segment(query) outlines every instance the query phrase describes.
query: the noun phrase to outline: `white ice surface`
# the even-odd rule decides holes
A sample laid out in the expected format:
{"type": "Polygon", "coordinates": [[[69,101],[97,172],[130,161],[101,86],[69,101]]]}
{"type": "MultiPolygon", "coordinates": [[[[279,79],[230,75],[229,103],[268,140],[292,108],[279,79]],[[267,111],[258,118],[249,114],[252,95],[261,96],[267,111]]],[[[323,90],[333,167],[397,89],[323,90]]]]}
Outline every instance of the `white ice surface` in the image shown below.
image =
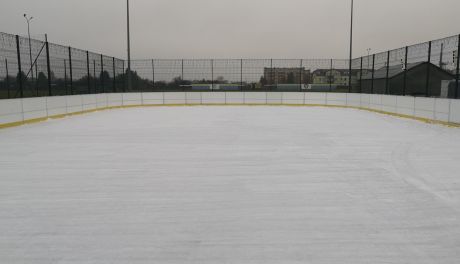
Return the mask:
{"type": "Polygon", "coordinates": [[[234,263],[249,264],[253,263],[390,264],[460,264],[460,130],[349,109],[274,107],[171,107],[167,108],[144,108],[107,111],[14,128],[0,131],[0,263],[60,263],[203,263],[207,264],[234,263]]]}

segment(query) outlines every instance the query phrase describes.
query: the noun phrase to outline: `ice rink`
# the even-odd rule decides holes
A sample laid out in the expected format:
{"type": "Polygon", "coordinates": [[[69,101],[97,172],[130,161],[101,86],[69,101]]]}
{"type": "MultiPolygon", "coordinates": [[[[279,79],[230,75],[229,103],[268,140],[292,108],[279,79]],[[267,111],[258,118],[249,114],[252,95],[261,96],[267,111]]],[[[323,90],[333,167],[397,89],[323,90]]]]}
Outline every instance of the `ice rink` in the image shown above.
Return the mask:
{"type": "Polygon", "coordinates": [[[13,128],[0,130],[0,263],[15,264],[83,263],[236,264],[306,264],[460,264],[460,129],[444,127],[357,110],[315,107],[232,107],[162,107],[123,109],[99,112],[13,128]]]}

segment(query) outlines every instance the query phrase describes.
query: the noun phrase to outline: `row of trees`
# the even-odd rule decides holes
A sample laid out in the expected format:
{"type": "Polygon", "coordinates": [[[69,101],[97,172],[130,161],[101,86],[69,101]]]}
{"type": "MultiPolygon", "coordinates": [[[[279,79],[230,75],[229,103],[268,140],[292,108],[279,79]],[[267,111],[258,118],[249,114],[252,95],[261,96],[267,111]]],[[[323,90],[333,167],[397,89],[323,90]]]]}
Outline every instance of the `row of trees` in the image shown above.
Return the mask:
{"type": "MultiPolygon", "coordinates": [[[[72,80],[72,87],[70,84],[70,76],[58,77],[51,71],[51,92],[48,83],[48,78],[46,72],[39,72],[35,78],[27,77],[24,72],[19,73],[15,76],[8,76],[0,79],[0,98],[19,97],[19,81],[22,80],[24,96],[27,97],[41,96],[53,95],[82,94],[108,92],[122,92],[127,91],[127,82],[126,80],[127,72],[116,75],[114,79],[107,71],[103,71],[96,77],[86,75],[80,78],[72,80]]],[[[157,81],[154,83],[150,80],[142,77],[135,71],[131,71],[132,87],[132,91],[136,91],[140,92],[156,90],[188,90],[192,84],[228,84],[229,82],[224,77],[220,76],[213,80],[204,79],[200,80],[184,80],[180,77],[176,77],[169,81],[157,81]]],[[[267,83],[263,76],[260,82],[262,87],[267,83]]],[[[253,83],[246,85],[252,87],[261,86],[253,83]]]]}

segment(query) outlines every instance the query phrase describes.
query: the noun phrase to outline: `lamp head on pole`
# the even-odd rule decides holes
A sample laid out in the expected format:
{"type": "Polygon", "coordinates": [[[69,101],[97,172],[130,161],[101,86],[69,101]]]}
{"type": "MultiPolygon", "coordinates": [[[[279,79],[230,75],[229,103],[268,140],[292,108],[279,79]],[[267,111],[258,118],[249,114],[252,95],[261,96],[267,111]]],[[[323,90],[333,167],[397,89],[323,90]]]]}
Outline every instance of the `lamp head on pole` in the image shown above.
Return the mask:
{"type": "Polygon", "coordinates": [[[26,13],[25,15],[24,13],[24,18],[29,22],[33,20],[35,18],[33,17],[28,18],[26,13]]]}

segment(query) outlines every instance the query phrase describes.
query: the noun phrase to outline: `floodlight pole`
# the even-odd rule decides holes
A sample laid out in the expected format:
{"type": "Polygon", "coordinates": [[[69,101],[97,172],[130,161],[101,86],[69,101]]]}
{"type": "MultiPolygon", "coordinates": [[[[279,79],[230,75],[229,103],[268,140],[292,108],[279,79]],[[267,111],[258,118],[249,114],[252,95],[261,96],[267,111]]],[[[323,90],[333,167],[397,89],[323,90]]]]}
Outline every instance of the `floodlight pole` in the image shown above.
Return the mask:
{"type": "Polygon", "coordinates": [[[28,38],[29,50],[30,64],[31,70],[30,68],[32,80],[34,80],[33,66],[32,57],[31,42],[30,27],[30,23],[33,19],[33,17],[27,17],[27,14],[24,14],[24,17],[26,20],[28,28],[28,38]]]}
{"type": "Polygon", "coordinates": [[[349,92],[353,91],[352,90],[351,88],[352,86],[352,67],[353,45],[353,18],[354,4],[354,0],[351,0],[351,15],[350,34],[350,47],[349,66],[349,92]]]}
{"type": "Polygon", "coordinates": [[[129,0],[127,0],[127,57],[128,61],[127,70],[127,77],[128,91],[131,91],[132,80],[131,79],[131,56],[130,37],[130,17],[129,4],[129,0]]]}

